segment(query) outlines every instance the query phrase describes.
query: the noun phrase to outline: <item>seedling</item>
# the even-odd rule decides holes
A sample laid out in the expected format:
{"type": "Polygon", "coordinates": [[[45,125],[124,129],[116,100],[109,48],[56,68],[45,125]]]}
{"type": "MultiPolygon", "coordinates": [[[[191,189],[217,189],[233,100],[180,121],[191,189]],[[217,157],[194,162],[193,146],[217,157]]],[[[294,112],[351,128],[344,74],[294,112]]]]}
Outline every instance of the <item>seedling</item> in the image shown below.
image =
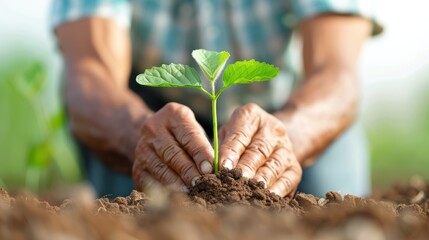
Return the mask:
{"type": "Polygon", "coordinates": [[[185,65],[172,63],[168,65],[164,64],[160,67],[155,67],[145,70],[144,74],[139,74],[136,79],[139,84],[154,87],[183,87],[196,88],[200,90],[210,97],[212,104],[213,136],[214,160],[214,172],[217,173],[219,169],[218,154],[218,134],[216,105],[217,100],[223,91],[234,84],[245,84],[269,80],[277,76],[279,71],[278,68],[266,63],[253,60],[238,61],[227,66],[222,76],[223,85],[217,92],[215,86],[216,81],[222,72],[230,55],[227,51],[218,52],[201,49],[192,51],[192,56],[198,64],[204,74],[211,84],[211,89],[207,90],[203,88],[201,80],[196,70],[192,67],[185,65]]]}

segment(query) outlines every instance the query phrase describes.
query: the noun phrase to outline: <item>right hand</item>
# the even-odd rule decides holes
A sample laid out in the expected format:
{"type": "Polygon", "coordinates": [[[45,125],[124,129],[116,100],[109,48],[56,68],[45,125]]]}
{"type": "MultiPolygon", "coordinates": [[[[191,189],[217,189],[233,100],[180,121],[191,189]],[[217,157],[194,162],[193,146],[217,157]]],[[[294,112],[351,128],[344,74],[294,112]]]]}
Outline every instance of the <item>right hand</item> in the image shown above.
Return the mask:
{"type": "Polygon", "coordinates": [[[141,130],[141,137],[135,151],[135,158],[132,170],[132,175],[137,189],[141,190],[156,182],[182,190],[187,191],[186,186],[190,186],[195,178],[203,174],[212,172],[213,168],[213,149],[203,129],[196,120],[192,110],[185,106],[177,103],[169,103],[147,119],[143,124],[141,130]]]}

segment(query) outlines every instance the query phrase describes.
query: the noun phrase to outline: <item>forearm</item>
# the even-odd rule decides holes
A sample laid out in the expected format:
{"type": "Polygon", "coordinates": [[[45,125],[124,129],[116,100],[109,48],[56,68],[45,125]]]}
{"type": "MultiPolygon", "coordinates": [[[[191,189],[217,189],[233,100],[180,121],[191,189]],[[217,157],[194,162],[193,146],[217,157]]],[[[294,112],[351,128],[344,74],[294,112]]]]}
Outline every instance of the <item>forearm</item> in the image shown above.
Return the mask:
{"type": "Polygon", "coordinates": [[[83,143],[87,146],[105,163],[114,170],[126,173],[130,173],[132,164],[134,157],[134,151],[140,136],[140,127],[142,123],[148,116],[151,112],[139,98],[131,92],[128,88],[120,86],[113,80],[107,80],[112,77],[100,63],[90,59],[81,61],[77,65],[67,64],[66,74],[65,93],[66,104],[69,116],[71,129],[74,135],[83,143]]]}
{"type": "Polygon", "coordinates": [[[371,26],[368,20],[357,16],[333,15],[321,15],[305,21],[299,27],[303,44],[304,80],[302,85],[280,111],[276,115],[286,124],[296,155],[302,166],[308,166],[313,162],[315,157],[319,154],[354,121],[357,111],[359,84],[357,72],[360,50],[370,33],[371,26]]]}
{"type": "Polygon", "coordinates": [[[62,52],[66,69],[65,90],[65,100],[69,116],[71,129],[75,136],[95,153],[99,159],[115,170],[127,173],[131,173],[131,168],[134,157],[134,153],[140,134],[140,127],[144,120],[152,113],[142,101],[128,89],[128,81],[131,65],[131,46],[129,32],[125,29],[117,25],[115,21],[106,18],[92,17],[81,19],[60,25],[56,30],[59,46],[62,52]]]}
{"type": "Polygon", "coordinates": [[[313,74],[309,75],[304,84],[300,87],[286,104],[275,114],[286,126],[288,130],[288,134],[294,148],[295,155],[303,167],[307,166],[313,163],[315,157],[319,154],[338,136],[353,122],[357,112],[359,89],[358,82],[355,69],[346,69],[334,66],[321,69],[313,74]],[[329,81],[330,85],[325,83],[329,81]]]}

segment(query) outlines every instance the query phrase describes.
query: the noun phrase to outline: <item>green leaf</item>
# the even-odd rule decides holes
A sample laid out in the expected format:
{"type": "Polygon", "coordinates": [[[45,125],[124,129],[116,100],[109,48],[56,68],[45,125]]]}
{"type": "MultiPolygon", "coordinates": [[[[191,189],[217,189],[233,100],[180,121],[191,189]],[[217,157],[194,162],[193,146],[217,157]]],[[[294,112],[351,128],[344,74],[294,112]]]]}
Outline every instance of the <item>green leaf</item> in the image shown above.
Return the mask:
{"type": "Polygon", "coordinates": [[[224,67],[226,62],[230,56],[229,52],[224,51],[220,52],[210,51],[203,49],[199,49],[192,52],[192,56],[198,64],[203,72],[210,81],[215,81],[218,77],[222,71],[224,67]]]}
{"type": "Polygon", "coordinates": [[[253,60],[248,61],[238,61],[233,64],[230,64],[226,69],[223,76],[223,80],[224,84],[223,88],[226,88],[232,85],[237,84],[244,84],[269,80],[277,76],[279,72],[278,68],[270,64],[253,60]]]}
{"type": "Polygon", "coordinates": [[[144,74],[139,74],[136,79],[139,84],[147,86],[158,87],[185,87],[202,88],[201,81],[200,77],[195,69],[186,65],[178,64],[170,64],[168,65],[164,64],[160,67],[154,67],[150,69],[145,70],[144,74]]]}

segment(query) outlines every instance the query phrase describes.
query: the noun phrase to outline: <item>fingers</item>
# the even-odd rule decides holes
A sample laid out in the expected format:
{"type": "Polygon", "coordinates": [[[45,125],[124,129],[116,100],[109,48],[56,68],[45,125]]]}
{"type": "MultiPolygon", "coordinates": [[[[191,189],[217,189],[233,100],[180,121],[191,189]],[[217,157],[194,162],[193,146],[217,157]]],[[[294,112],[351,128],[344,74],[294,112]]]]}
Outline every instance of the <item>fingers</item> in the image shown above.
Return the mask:
{"type": "Polygon", "coordinates": [[[176,185],[182,188],[186,185],[191,185],[193,179],[202,174],[212,172],[213,150],[209,141],[206,136],[204,131],[196,120],[194,115],[190,109],[182,105],[175,103],[170,103],[154,114],[144,123],[141,129],[141,138],[136,150],[136,159],[133,168],[133,175],[136,181],[143,181],[137,175],[144,171],[151,175],[153,179],[165,185],[176,185]]]}
{"type": "Polygon", "coordinates": [[[243,176],[250,178],[254,177],[257,170],[264,165],[267,160],[271,155],[276,145],[276,141],[270,140],[274,138],[267,138],[268,135],[265,133],[265,129],[261,128],[252,139],[251,143],[247,146],[238,163],[237,162],[237,167],[242,169],[243,173],[243,176]]]}
{"type": "Polygon", "coordinates": [[[183,181],[178,174],[161,161],[161,160],[155,152],[154,150],[147,147],[141,151],[145,153],[138,156],[140,157],[135,160],[133,167],[133,178],[137,187],[141,187],[142,188],[154,182],[158,182],[164,185],[170,186],[177,189],[183,190],[185,189],[185,185],[183,181]]]}
{"type": "Polygon", "coordinates": [[[169,129],[181,146],[191,158],[195,163],[198,169],[201,174],[211,173],[213,170],[213,158],[214,152],[209,140],[206,136],[204,130],[196,120],[194,115],[188,107],[179,111],[181,112],[176,116],[179,118],[169,118],[169,129]]]}
{"type": "Polygon", "coordinates": [[[280,147],[274,150],[274,151],[264,164],[258,169],[254,177],[256,180],[264,182],[265,187],[271,187],[282,174],[286,169],[287,167],[291,165],[290,161],[290,157],[287,157],[291,154],[286,148],[280,147]]]}
{"type": "Polygon", "coordinates": [[[220,130],[220,146],[219,161],[222,167],[230,169],[236,167],[239,160],[241,156],[245,151],[247,147],[252,141],[253,136],[255,135],[259,128],[260,119],[257,114],[254,114],[255,110],[255,104],[248,104],[236,110],[232,115],[230,119],[220,130]]]}
{"type": "Polygon", "coordinates": [[[237,167],[241,168],[243,172],[243,176],[263,181],[268,189],[282,196],[288,195],[293,195],[301,179],[302,171],[301,167],[295,156],[284,124],[277,119],[254,104],[247,104],[234,112],[230,119],[220,130],[220,161],[223,167],[230,168],[237,167]]]}
{"type": "Polygon", "coordinates": [[[302,170],[300,166],[299,165],[294,165],[289,168],[284,172],[282,174],[278,180],[270,187],[267,189],[282,197],[287,196],[292,198],[296,191],[299,183],[301,180],[302,174],[302,170]]]}
{"type": "Polygon", "coordinates": [[[193,178],[200,175],[196,165],[195,164],[185,151],[176,141],[171,135],[165,134],[165,136],[155,141],[153,146],[157,155],[158,162],[152,163],[153,164],[159,164],[157,165],[153,165],[148,169],[150,170],[154,168],[160,168],[158,172],[154,170],[153,171],[154,176],[156,176],[164,174],[164,168],[168,169],[171,168],[171,172],[180,177],[186,185],[190,185],[193,178]]]}

